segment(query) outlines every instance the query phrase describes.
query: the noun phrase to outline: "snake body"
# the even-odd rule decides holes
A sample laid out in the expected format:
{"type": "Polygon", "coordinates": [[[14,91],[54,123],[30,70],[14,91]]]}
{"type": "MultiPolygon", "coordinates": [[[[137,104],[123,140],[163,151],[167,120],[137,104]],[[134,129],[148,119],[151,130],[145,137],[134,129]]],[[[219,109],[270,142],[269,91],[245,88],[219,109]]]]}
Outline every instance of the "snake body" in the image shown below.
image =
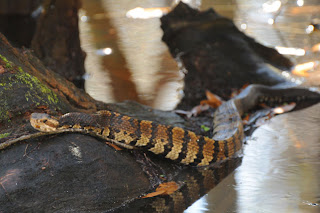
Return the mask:
{"type": "Polygon", "coordinates": [[[140,120],[132,117],[108,110],[104,110],[91,114],[75,112],[68,113],[60,117],[56,118],[44,113],[32,113],[30,121],[33,127],[39,131],[51,133],[77,132],[94,135],[113,142],[126,148],[141,148],[182,164],[196,166],[206,166],[212,163],[221,161],[233,155],[241,149],[244,135],[241,115],[258,104],[266,102],[271,103],[277,103],[309,99],[320,99],[319,94],[305,89],[296,88],[286,89],[275,89],[263,86],[253,85],[242,92],[239,96],[224,103],[216,111],[214,117],[214,123],[213,138],[205,137],[179,127],[170,126],[147,120],[140,120]]]}

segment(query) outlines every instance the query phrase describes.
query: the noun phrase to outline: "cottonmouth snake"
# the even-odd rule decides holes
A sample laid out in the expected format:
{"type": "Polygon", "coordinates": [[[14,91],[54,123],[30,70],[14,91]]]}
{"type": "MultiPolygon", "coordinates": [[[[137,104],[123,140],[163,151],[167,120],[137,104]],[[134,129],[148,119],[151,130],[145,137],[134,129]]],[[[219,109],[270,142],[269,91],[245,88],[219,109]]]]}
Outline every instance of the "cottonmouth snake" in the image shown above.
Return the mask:
{"type": "MultiPolygon", "coordinates": [[[[75,112],[68,113],[60,117],[56,118],[44,113],[34,113],[31,115],[30,122],[33,127],[41,132],[37,135],[65,133],[68,132],[76,132],[93,135],[112,142],[129,149],[135,148],[139,148],[150,151],[156,154],[172,160],[186,165],[199,166],[206,166],[212,163],[221,161],[233,155],[241,149],[244,135],[241,115],[260,103],[265,103],[274,104],[294,101],[311,100],[320,101],[320,94],[303,88],[278,89],[259,85],[252,85],[248,87],[236,97],[224,103],[215,111],[213,137],[211,138],[195,134],[194,132],[177,127],[164,125],[156,122],[145,120],[141,120],[112,111],[104,110],[91,114],[75,112]]],[[[15,139],[15,141],[24,140],[25,137],[15,139]]]]}

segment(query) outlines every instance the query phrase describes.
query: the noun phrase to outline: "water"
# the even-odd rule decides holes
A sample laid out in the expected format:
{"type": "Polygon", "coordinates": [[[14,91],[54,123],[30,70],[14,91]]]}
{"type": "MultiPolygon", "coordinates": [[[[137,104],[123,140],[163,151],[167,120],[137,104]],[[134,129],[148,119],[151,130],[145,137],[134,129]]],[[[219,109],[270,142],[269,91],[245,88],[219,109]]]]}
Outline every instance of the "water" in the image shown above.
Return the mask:
{"type": "MultiPolygon", "coordinates": [[[[181,92],[183,75],[169,53],[165,44],[161,42],[162,32],[160,28],[159,16],[167,11],[175,2],[167,0],[143,0],[139,1],[121,0],[83,0],[83,8],[80,14],[81,41],[83,49],[87,52],[86,67],[87,72],[86,89],[90,95],[99,100],[107,102],[116,102],[130,99],[159,109],[168,110],[173,109],[181,97],[181,92]],[[138,7],[150,8],[142,12],[138,7]]],[[[185,212],[302,212],[320,212],[320,142],[320,104],[307,109],[276,117],[256,131],[245,147],[242,165],[227,177],[206,195],[189,207],[185,212]]],[[[297,73],[307,75],[304,85],[319,86],[320,79],[319,62],[319,53],[315,47],[319,40],[319,31],[314,31],[310,24],[319,18],[320,6],[317,0],[280,1],[250,0],[189,0],[189,4],[202,10],[212,7],[221,14],[233,19],[237,27],[263,44],[276,47],[285,53],[297,64],[302,64],[306,62],[314,62],[311,68],[302,68],[310,71],[306,73],[298,70],[297,73]]]]}

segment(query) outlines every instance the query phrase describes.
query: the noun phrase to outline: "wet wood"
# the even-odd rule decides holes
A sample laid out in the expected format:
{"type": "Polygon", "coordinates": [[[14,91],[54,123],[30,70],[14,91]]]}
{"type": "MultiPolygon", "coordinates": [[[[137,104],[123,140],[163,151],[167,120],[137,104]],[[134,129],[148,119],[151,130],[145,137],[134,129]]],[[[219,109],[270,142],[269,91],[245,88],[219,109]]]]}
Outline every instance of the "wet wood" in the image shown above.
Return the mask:
{"type": "MultiPolygon", "coordinates": [[[[179,171],[183,171],[182,167],[160,159],[150,160],[143,152],[139,160],[127,150],[118,151],[108,146],[102,141],[89,136],[77,134],[68,134],[56,136],[43,136],[19,142],[0,150],[0,160],[1,164],[0,177],[0,212],[45,211],[87,211],[104,212],[108,210],[116,209],[131,201],[136,200],[160,183],[155,181],[185,181],[190,176],[178,177],[179,171]],[[146,164],[142,162],[151,162],[146,164]]],[[[27,135],[34,132],[29,122],[31,112],[45,112],[58,115],[73,111],[91,112],[103,109],[111,109],[144,119],[152,120],[173,125],[184,121],[173,113],[157,111],[141,105],[132,103],[124,103],[117,105],[108,105],[94,100],[82,90],[79,89],[60,75],[49,70],[29,51],[25,49],[21,50],[12,47],[4,36],[0,33],[0,100],[0,144],[22,135],[27,135]]],[[[142,203],[133,204],[137,208],[142,208],[153,200],[147,200],[142,203]]]]}
{"type": "Polygon", "coordinates": [[[257,84],[273,85],[287,82],[286,79],[278,72],[271,68],[270,64],[278,68],[289,70],[293,65],[291,61],[278,53],[275,49],[263,46],[237,29],[233,22],[229,19],[221,16],[212,9],[205,11],[199,11],[190,7],[186,4],[180,2],[171,12],[161,18],[162,25],[161,26],[164,32],[163,40],[168,46],[173,57],[182,63],[187,72],[185,79],[184,97],[178,107],[184,109],[191,109],[194,103],[198,103],[205,98],[205,91],[208,90],[227,100],[233,91],[238,91],[243,85],[256,83],[257,84]]]}

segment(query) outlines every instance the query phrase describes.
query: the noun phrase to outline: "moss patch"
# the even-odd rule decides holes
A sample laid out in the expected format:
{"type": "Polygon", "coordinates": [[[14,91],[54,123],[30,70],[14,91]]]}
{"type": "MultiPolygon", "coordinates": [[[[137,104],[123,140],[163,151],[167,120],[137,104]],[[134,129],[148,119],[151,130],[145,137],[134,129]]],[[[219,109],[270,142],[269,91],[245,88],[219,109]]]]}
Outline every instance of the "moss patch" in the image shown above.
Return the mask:
{"type": "Polygon", "coordinates": [[[50,89],[45,85],[40,82],[39,79],[23,71],[21,67],[18,67],[18,73],[14,76],[18,79],[17,80],[24,84],[28,86],[30,90],[26,92],[25,97],[27,101],[31,101],[35,103],[37,106],[41,104],[39,101],[43,100],[47,106],[48,105],[57,104],[59,100],[56,94],[50,89]],[[39,96],[38,92],[42,93],[39,96]],[[42,97],[40,96],[44,96],[44,98],[42,97]],[[38,99],[38,101],[35,100],[38,99]]]}
{"type": "Polygon", "coordinates": [[[8,59],[0,54],[0,57],[5,64],[5,67],[8,69],[12,69],[12,67],[13,67],[11,62],[7,60],[8,59]]]}
{"type": "Polygon", "coordinates": [[[7,72],[1,75],[0,90],[0,99],[2,100],[0,103],[0,121],[10,122],[10,116],[9,111],[14,113],[13,115],[21,110],[26,111],[23,109],[30,109],[38,106],[43,105],[53,108],[59,108],[58,106],[60,102],[57,95],[52,90],[42,83],[37,77],[33,76],[26,72],[20,67],[16,66],[11,62],[1,55],[0,54],[0,59],[7,65],[11,67],[11,72],[7,72]]]}
{"type": "Polygon", "coordinates": [[[11,133],[3,133],[1,134],[0,135],[0,139],[8,137],[11,133]]]}

